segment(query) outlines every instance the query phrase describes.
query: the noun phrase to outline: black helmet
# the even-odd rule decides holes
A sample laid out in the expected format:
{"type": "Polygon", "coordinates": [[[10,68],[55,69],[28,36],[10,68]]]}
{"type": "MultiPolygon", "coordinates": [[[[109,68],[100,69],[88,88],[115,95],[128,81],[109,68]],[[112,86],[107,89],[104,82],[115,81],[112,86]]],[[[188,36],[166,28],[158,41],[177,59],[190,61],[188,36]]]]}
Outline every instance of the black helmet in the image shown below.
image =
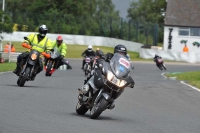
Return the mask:
{"type": "Polygon", "coordinates": [[[39,35],[43,37],[45,37],[47,33],[48,29],[46,25],[45,26],[44,24],[40,26],[39,29],[39,35]]]}
{"type": "Polygon", "coordinates": [[[103,53],[100,49],[97,53],[96,51],[96,56],[102,57],[103,55],[103,53]]]}
{"type": "Polygon", "coordinates": [[[114,52],[115,53],[123,53],[125,56],[127,53],[127,49],[124,45],[120,44],[119,43],[116,47],[115,45],[114,52]]]}

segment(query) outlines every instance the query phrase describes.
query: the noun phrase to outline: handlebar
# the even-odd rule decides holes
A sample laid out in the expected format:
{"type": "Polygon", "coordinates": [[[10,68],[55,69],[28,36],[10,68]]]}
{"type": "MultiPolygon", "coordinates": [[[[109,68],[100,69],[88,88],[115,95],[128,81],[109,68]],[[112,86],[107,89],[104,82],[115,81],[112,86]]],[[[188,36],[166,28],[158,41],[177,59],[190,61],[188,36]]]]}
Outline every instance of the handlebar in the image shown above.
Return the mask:
{"type": "MultiPolygon", "coordinates": [[[[42,55],[47,58],[50,58],[52,56],[50,54],[45,52],[41,52],[42,55]]],[[[28,49],[32,49],[32,47],[26,43],[22,43],[22,46],[28,49]]]]}

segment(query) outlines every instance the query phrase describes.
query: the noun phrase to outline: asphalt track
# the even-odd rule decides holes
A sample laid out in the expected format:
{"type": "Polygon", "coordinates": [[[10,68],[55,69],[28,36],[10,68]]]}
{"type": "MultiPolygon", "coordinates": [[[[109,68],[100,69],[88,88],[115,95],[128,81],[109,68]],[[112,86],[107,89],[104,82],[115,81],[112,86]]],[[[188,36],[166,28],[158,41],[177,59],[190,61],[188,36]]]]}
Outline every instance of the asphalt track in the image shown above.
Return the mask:
{"type": "MultiPolygon", "coordinates": [[[[116,101],[116,107],[112,110],[105,110],[97,120],[93,120],[89,118],[89,111],[85,116],[76,115],[75,108],[77,101],[77,97],[78,93],[77,88],[81,87],[85,78],[83,73],[80,68],[81,64],[81,60],[69,60],[73,68],[72,70],[61,70],[57,71],[50,77],[45,77],[44,72],[42,72],[36,77],[35,81],[27,82],[24,87],[18,87],[16,84],[17,76],[12,73],[6,73],[0,74],[0,133],[81,133],[161,133],[200,133],[200,92],[180,83],[179,81],[167,79],[160,75],[164,71],[160,71],[153,63],[134,62],[135,69],[131,73],[136,84],[133,89],[127,88],[121,96],[116,101]]],[[[167,68],[167,72],[178,72],[200,70],[200,65],[191,65],[166,63],[167,68]]]]}

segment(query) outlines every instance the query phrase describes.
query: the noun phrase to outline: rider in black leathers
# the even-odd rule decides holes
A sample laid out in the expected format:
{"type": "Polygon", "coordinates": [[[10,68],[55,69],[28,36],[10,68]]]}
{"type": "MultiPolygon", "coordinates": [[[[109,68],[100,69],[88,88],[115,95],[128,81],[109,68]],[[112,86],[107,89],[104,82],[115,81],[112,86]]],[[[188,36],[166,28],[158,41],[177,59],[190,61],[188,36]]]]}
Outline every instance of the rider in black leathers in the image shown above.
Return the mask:
{"type": "MultiPolygon", "coordinates": [[[[83,52],[81,56],[94,57],[95,55],[95,51],[92,50],[92,46],[90,44],[88,47],[88,49],[87,49],[83,52]]],[[[85,64],[85,59],[83,59],[82,66],[83,67],[81,68],[82,70],[85,64]]]]}
{"type": "Polygon", "coordinates": [[[154,61],[156,64],[158,68],[159,66],[158,61],[157,61],[160,57],[162,60],[162,57],[156,54],[155,53],[154,61]]]}

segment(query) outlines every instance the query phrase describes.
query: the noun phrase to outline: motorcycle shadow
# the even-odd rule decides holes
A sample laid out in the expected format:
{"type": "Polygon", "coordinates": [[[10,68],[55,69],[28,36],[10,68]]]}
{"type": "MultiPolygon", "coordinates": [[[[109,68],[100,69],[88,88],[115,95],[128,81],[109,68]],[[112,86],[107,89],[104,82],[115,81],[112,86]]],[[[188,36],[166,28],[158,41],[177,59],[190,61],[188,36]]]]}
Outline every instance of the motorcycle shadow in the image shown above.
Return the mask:
{"type": "MultiPolygon", "coordinates": [[[[20,87],[16,84],[4,84],[4,86],[10,86],[14,87],[15,86],[16,87],[20,87]]],[[[38,86],[26,85],[23,86],[25,87],[36,88],[40,86],[38,86]]]]}
{"type": "MultiPolygon", "coordinates": [[[[90,120],[117,120],[117,121],[119,120],[108,116],[100,116],[96,119],[92,119],[90,120]]],[[[80,115],[74,112],[75,113],[70,113],[70,115],[79,117],[86,118],[90,119],[90,114],[89,113],[89,112],[84,115],[80,115]]]]}

